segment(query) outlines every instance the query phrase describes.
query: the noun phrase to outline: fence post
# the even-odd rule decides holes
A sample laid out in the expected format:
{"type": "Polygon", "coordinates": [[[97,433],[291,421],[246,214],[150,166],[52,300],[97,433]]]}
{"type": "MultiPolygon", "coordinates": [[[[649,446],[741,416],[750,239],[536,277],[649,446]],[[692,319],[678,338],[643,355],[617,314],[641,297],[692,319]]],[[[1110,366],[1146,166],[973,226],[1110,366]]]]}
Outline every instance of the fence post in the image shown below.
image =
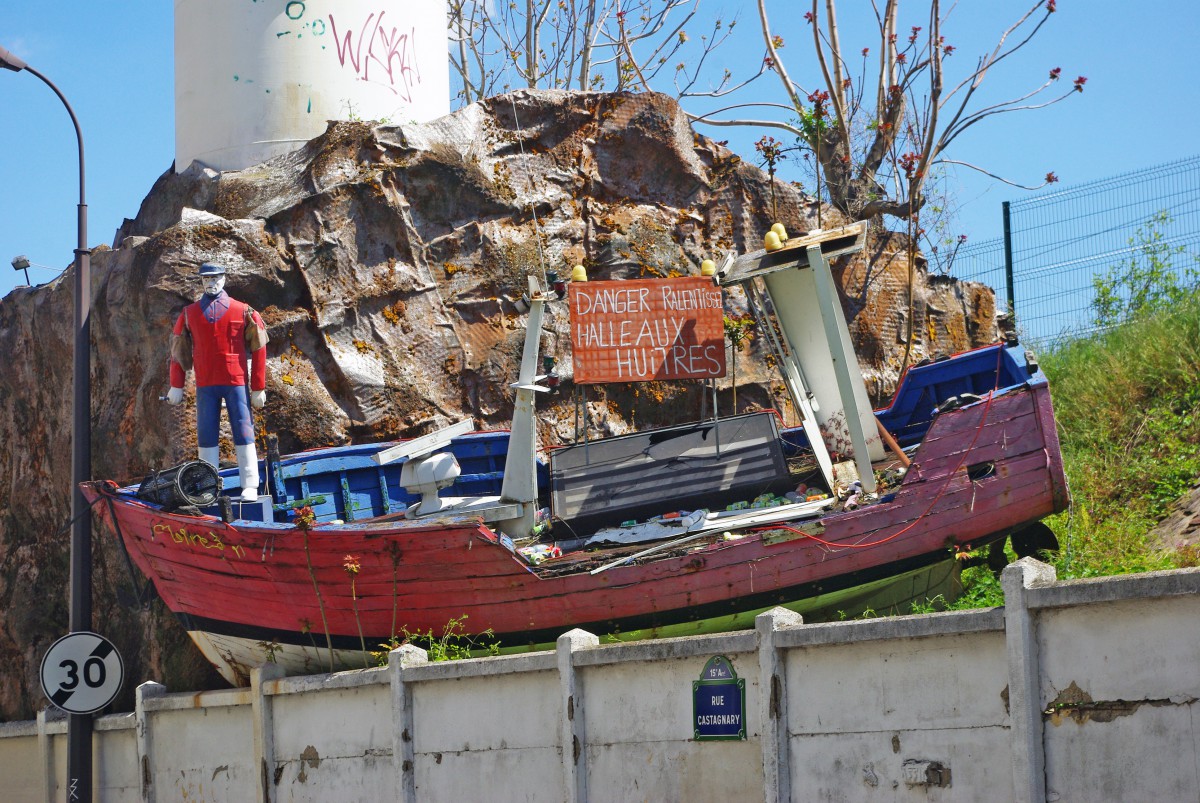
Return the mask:
{"type": "Polygon", "coordinates": [[[274,769],[275,759],[272,702],[266,695],[263,687],[266,682],[285,676],[285,671],[276,663],[266,663],[261,666],[253,668],[250,673],[253,726],[253,742],[254,754],[260,774],[256,797],[257,803],[271,803],[274,783],[274,769]]]}
{"type": "Polygon", "coordinates": [[[1011,751],[1014,799],[1020,803],[1038,803],[1046,799],[1045,759],[1040,678],[1040,660],[1034,616],[1027,604],[1027,590],[1051,585],[1056,579],[1055,568],[1027,556],[1007,567],[1002,571],[1001,583],[1005,600],[1004,610],[1011,727],[1011,751]]]}
{"type": "Polygon", "coordinates": [[[152,745],[152,737],[145,705],[145,700],[163,696],[166,692],[166,686],[153,681],[146,681],[136,687],[135,694],[135,737],[141,793],[141,798],[144,803],[155,803],[155,790],[153,784],[152,745]]]}
{"type": "Polygon", "coordinates": [[[57,709],[42,708],[37,713],[37,735],[42,768],[44,799],[47,803],[54,803],[57,799],[57,774],[55,769],[53,737],[49,732],[49,724],[53,721],[64,720],[65,716],[57,709]]]}
{"type": "Polygon", "coordinates": [[[561,702],[561,750],[564,773],[564,800],[568,803],[586,803],[587,797],[585,751],[586,732],[582,689],[574,663],[573,652],[598,646],[599,637],[580,629],[574,629],[558,637],[556,646],[561,702]]]}
{"type": "Polygon", "coordinates": [[[1005,267],[1006,289],[1008,300],[1008,311],[1015,327],[1016,322],[1015,309],[1015,287],[1011,229],[1010,202],[1004,201],[1002,205],[1004,253],[1005,267]]]}
{"type": "Polygon", "coordinates": [[[404,669],[429,663],[427,651],[412,644],[404,644],[388,653],[388,672],[390,683],[393,729],[393,761],[401,792],[400,799],[406,803],[415,803],[417,799],[415,784],[415,757],[414,738],[415,734],[412,685],[404,681],[404,669]]]}
{"type": "Polygon", "coordinates": [[[788,693],[783,656],[777,645],[776,633],[781,630],[803,624],[802,615],[781,607],[777,607],[756,616],[755,623],[758,639],[760,722],[764,784],[763,797],[769,803],[791,800],[788,732],[788,693]]]}

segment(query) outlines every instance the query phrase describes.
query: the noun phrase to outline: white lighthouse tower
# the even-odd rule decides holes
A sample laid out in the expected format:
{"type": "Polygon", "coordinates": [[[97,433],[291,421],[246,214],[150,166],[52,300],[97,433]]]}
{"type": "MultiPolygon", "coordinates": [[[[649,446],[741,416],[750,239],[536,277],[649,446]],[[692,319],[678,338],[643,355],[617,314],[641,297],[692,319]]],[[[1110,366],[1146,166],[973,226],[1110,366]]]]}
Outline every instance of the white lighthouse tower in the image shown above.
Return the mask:
{"type": "Polygon", "coordinates": [[[176,171],[183,172],[195,161],[217,171],[241,169],[295,149],[324,131],[329,119],[388,120],[395,123],[429,121],[450,111],[445,0],[175,0],[175,35],[176,171]]]}

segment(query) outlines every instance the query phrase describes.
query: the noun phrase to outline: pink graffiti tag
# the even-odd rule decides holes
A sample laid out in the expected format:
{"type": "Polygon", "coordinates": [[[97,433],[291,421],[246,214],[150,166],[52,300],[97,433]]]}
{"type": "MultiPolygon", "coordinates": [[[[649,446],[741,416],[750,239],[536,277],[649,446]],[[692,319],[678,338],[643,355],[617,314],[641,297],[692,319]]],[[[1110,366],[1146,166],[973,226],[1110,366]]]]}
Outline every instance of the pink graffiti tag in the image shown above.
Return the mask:
{"type": "Polygon", "coordinates": [[[387,77],[386,85],[381,79],[375,82],[387,87],[407,101],[412,101],[410,87],[421,82],[419,67],[416,63],[413,45],[415,38],[415,28],[410,28],[408,32],[401,33],[399,28],[393,26],[389,29],[384,28],[384,11],[369,15],[359,30],[356,44],[353,29],[344,29],[344,35],[339,36],[336,21],[333,15],[328,16],[337,49],[340,64],[344,67],[348,64],[363,81],[372,81],[370,74],[372,62],[380,66],[387,77]]]}

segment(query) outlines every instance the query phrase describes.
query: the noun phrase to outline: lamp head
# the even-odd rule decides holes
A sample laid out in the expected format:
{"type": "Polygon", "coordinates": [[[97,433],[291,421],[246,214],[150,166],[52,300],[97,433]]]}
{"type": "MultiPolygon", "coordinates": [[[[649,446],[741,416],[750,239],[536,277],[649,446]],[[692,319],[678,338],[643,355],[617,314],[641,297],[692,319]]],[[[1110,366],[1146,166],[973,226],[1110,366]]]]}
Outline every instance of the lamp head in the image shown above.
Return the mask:
{"type": "Polygon", "coordinates": [[[12,259],[11,264],[14,270],[24,270],[30,267],[31,263],[27,256],[23,255],[18,255],[12,259]]]}
{"type": "Polygon", "coordinates": [[[10,70],[18,72],[27,68],[27,64],[22,60],[2,47],[0,47],[0,67],[10,70]]]}

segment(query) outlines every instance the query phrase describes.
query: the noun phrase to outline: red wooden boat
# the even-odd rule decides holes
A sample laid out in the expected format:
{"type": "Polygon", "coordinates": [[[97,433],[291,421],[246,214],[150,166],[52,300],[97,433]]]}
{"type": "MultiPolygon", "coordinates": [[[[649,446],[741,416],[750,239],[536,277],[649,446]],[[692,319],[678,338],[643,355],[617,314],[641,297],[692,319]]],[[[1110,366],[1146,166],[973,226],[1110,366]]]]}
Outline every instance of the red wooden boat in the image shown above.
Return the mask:
{"type": "MultiPolygon", "coordinates": [[[[900,441],[895,452],[870,464],[870,481],[845,484],[824,472],[802,428],[781,429],[772,411],[740,416],[554,450],[546,467],[533,460],[532,417],[540,310],[546,299],[535,294],[512,432],[467,433],[465,426],[414,441],[318,450],[267,462],[272,491],[255,504],[175,510],[108,481],[87,483],[83,492],[208,658],[231,683],[246,683],[250,668],[271,659],[295,673],[362,667],[367,653],[400,633],[441,633],[455,620],[469,633],[488,631],[503,650],[543,648],[570,628],[629,637],[678,635],[749,626],[755,613],[778,604],[816,616],[852,611],[882,599],[920,598],[954,569],[956,552],[1001,540],[1066,507],[1067,492],[1047,382],[1028,352],[1014,344],[999,344],[908,371],[891,406],[872,415],[900,441]],[[794,491],[801,476],[826,496],[794,491]],[[312,523],[294,518],[296,507],[311,507],[312,523]]],[[[222,475],[236,485],[236,470],[222,475]]]]}

